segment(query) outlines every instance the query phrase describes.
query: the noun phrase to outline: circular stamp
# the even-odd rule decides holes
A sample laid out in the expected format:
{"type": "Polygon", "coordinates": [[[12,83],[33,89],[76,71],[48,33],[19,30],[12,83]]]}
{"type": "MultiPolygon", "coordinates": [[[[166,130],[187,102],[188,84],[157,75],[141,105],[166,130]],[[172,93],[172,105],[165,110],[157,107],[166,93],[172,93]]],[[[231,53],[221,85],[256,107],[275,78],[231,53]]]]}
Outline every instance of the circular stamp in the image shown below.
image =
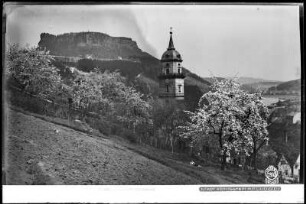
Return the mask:
{"type": "Polygon", "coordinates": [[[278,178],[278,172],[277,168],[273,167],[275,166],[270,165],[265,171],[265,177],[270,180],[274,180],[274,179],[278,178]]]}

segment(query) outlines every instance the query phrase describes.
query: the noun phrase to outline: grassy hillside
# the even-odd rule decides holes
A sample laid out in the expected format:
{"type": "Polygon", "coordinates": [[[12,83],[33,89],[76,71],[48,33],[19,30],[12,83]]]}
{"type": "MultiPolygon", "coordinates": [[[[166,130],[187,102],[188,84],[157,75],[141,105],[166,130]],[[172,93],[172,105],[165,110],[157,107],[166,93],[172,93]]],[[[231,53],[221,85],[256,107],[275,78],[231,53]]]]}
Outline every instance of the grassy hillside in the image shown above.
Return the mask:
{"type": "Polygon", "coordinates": [[[8,184],[61,184],[72,185],[97,184],[101,185],[106,184],[110,185],[119,184],[123,185],[127,184],[131,185],[140,184],[201,184],[199,180],[183,174],[157,162],[149,159],[107,139],[90,137],[85,134],[63,126],[57,125],[19,112],[9,111],[9,145],[8,143],[9,152],[8,164],[9,164],[8,184]]]}
{"type": "Polygon", "coordinates": [[[117,136],[106,137],[102,135],[98,136],[89,135],[61,125],[59,125],[61,119],[51,118],[58,123],[49,122],[49,118],[13,108],[14,110],[8,109],[7,133],[8,141],[7,147],[8,151],[7,163],[8,162],[7,184],[55,184],[78,185],[90,184],[99,185],[161,185],[204,184],[236,184],[263,183],[263,178],[257,175],[252,175],[248,172],[236,169],[221,171],[218,165],[206,162],[201,164],[201,168],[189,165],[190,159],[187,155],[178,153],[171,154],[170,152],[147,146],[135,145],[117,136]]]}

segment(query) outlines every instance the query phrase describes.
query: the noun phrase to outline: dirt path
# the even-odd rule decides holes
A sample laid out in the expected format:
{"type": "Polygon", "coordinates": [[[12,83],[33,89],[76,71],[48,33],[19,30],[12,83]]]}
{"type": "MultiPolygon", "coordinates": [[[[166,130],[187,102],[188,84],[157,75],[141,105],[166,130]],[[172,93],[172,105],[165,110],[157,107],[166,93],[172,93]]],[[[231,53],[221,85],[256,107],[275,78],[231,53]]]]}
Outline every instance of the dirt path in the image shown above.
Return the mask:
{"type": "Polygon", "coordinates": [[[201,184],[200,180],[175,170],[153,160],[149,159],[107,139],[98,139],[90,137],[84,133],[79,132],[63,126],[53,124],[29,115],[10,110],[8,116],[9,123],[7,127],[8,135],[8,163],[7,184],[67,184],[71,185],[82,184],[106,184],[110,185],[115,184],[152,184],[150,185],[159,184],[201,184]]]}

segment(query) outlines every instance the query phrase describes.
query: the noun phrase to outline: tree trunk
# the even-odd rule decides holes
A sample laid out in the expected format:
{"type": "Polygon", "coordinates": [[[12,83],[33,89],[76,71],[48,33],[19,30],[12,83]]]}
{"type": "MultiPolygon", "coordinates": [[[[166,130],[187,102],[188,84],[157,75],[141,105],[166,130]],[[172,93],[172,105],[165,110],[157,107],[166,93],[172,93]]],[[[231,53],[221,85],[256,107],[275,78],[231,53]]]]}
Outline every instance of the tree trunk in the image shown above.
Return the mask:
{"type": "Polygon", "coordinates": [[[68,121],[68,125],[71,125],[71,107],[69,104],[68,111],[68,118],[67,116],[68,121]]]}
{"type": "Polygon", "coordinates": [[[189,156],[192,156],[193,152],[193,146],[191,146],[189,152],[189,156]]]}
{"type": "Polygon", "coordinates": [[[219,144],[221,151],[221,170],[225,170],[226,160],[226,153],[223,149],[222,134],[222,132],[220,132],[219,135],[219,144]]]}
{"type": "Polygon", "coordinates": [[[221,170],[225,170],[226,164],[226,154],[223,150],[221,165],[221,170]]]}
{"type": "Polygon", "coordinates": [[[165,139],[165,145],[167,148],[165,149],[168,149],[168,135],[165,139]]]}
{"type": "Polygon", "coordinates": [[[252,160],[252,164],[255,169],[257,169],[257,160],[256,162],[257,158],[257,154],[262,146],[267,143],[266,142],[265,140],[261,142],[262,143],[258,145],[258,147],[256,147],[257,145],[258,140],[257,142],[255,139],[253,139],[254,143],[253,151],[252,160]]]}
{"type": "Polygon", "coordinates": [[[136,126],[134,122],[133,125],[133,134],[136,134],[136,126]]]}
{"type": "Polygon", "coordinates": [[[142,143],[141,138],[141,134],[139,134],[138,138],[139,136],[139,144],[141,144],[142,143]]]}
{"type": "Polygon", "coordinates": [[[171,150],[172,154],[174,153],[173,142],[173,137],[171,135],[170,142],[171,146],[171,150]]]}
{"type": "Polygon", "coordinates": [[[257,157],[257,153],[255,143],[254,145],[252,159],[252,165],[256,171],[257,168],[257,162],[256,161],[257,157]]]}

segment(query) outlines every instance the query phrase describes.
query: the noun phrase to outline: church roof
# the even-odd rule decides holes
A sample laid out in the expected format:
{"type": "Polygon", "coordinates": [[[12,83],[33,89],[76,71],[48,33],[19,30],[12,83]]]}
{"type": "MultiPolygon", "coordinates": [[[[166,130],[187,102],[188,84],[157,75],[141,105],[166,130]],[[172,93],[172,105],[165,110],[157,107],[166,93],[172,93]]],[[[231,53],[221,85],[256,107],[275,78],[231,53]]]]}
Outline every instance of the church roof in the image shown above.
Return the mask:
{"type": "Polygon", "coordinates": [[[168,61],[177,61],[182,62],[182,59],[180,53],[177,51],[175,49],[172,37],[172,31],[170,31],[170,38],[168,47],[166,52],[164,52],[162,56],[161,61],[165,62],[168,61]]]}
{"type": "Polygon", "coordinates": [[[173,41],[172,36],[172,30],[170,33],[170,38],[169,45],[167,50],[175,50],[173,41]]]}

